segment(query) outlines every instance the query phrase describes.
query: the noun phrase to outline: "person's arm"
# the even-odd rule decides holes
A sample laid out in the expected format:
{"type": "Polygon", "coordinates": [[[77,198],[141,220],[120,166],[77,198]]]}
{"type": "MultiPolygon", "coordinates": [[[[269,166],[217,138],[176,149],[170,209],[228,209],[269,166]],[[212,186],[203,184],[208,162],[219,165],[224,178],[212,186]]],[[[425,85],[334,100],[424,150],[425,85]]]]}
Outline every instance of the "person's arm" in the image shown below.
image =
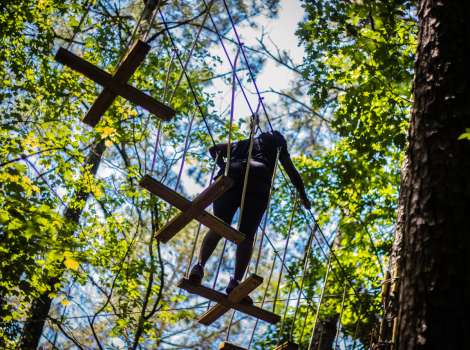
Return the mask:
{"type": "Polygon", "coordinates": [[[280,156],[280,161],[289,178],[299,193],[302,202],[305,208],[310,209],[311,205],[305,190],[304,184],[302,180],[300,175],[294,165],[287,150],[281,151],[280,156]]]}
{"type": "Polygon", "coordinates": [[[226,143],[224,144],[217,144],[209,148],[209,152],[211,156],[214,160],[217,160],[217,164],[222,167],[224,163],[224,157],[228,156],[227,155],[227,145],[226,143]]]}

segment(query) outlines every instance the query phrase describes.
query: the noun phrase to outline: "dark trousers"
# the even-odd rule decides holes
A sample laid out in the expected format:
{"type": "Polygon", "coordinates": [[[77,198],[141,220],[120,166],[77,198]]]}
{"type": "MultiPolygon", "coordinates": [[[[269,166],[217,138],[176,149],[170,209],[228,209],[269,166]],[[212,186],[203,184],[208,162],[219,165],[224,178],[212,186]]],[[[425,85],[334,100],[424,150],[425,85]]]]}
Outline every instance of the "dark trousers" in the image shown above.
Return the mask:
{"type": "MultiPolygon", "coordinates": [[[[245,240],[237,246],[236,256],[235,279],[241,281],[249,263],[252,254],[254,237],[267,207],[269,197],[269,193],[264,192],[258,193],[252,191],[246,192],[245,201],[240,228],[240,232],[245,233],[245,240]]],[[[242,186],[238,184],[224,194],[214,202],[213,207],[215,215],[230,225],[237,210],[241,206],[242,186]]],[[[199,262],[204,266],[207,261],[212,254],[221,238],[216,232],[210,230],[206,235],[203,241],[200,251],[199,262]]]]}

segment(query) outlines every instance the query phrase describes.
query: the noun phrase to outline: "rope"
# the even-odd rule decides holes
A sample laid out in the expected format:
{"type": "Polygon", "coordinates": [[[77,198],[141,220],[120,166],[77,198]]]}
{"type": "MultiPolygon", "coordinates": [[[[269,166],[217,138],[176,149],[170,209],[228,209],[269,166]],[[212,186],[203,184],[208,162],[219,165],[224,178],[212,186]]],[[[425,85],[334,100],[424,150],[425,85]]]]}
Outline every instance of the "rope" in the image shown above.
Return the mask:
{"type": "Polygon", "coordinates": [[[315,331],[319,316],[320,309],[323,301],[323,297],[324,293],[325,292],[329,274],[331,267],[331,259],[330,259],[332,254],[330,253],[328,260],[327,266],[327,270],[325,276],[320,298],[315,315],[312,331],[312,332],[309,344],[309,349],[311,348],[313,343],[315,331]]]}
{"type": "Polygon", "coordinates": [[[277,166],[280,153],[280,149],[278,149],[277,152],[276,157],[276,161],[274,166],[273,175],[271,180],[271,184],[269,196],[268,201],[268,205],[265,216],[262,229],[261,237],[259,245],[258,254],[255,265],[255,274],[257,273],[261,254],[262,247],[265,235],[266,235],[266,231],[268,219],[270,214],[271,204],[274,182],[276,176],[277,170],[277,166]]]}
{"type": "Polygon", "coordinates": [[[184,149],[181,162],[180,168],[178,173],[177,180],[174,189],[176,192],[178,188],[180,183],[183,170],[187,153],[189,149],[190,138],[193,122],[195,118],[194,112],[190,119],[190,120],[187,132],[185,138],[185,142],[184,149]]]}
{"type": "MultiPolygon", "coordinates": [[[[203,224],[199,223],[193,244],[191,253],[188,265],[186,271],[186,276],[189,277],[190,270],[194,256],[195,250],[200,233],[202,225],[203,224]]],[[[216,168],[217,160],[218,160],[218,156],[217,154],[216,159],[216,160],[213,166],[209,182],[209,186],[213,181],[216,168]]]]}
{"type": "Polygon", "coordinates": [[[209,7],[206,12],[203,19],[195,38],[191,47],[188,54],[188,57],[184,65],[177,81],[176,85],[170,98],[169,103],[171,103],[182,80],[184,72],[186,71],[191,58],[192,58],[193,53],[196,45],[198,41],[203,28],[208,17],[209,12],[211,7],[212,7],[215,0],[212,0],[209,5],[209,7]]]}
{"type": "Polygon", "coordinates": [[[310,258],[311,246],[312,246],[314,231],[311,231],[309,238],[307,242],[307,246],[305,252],[304,259],[304,263],[302,277],[297,301],[294,315],[292,323],[293,325],[290,332],[289,339],[291,340],[293,335],[293,331],[295,327],[295,323],[299,309],[300,305],[300,300],[304,285],[305,275],[306,271],[310,258]]]}
{"type": "MultiPolygon", "coordinates": [[[[226,57],[232,69],[233,72],[234,69],[234,65],[231,60],[227,49],[224,43],[223,38],[211,14],[209,12],[209,17],[211,21],[212,25],[222,47],[226,57]]],[[[235,77],[241,90],[248,107],[252,115],[254,115],[254,111],[249,100],[247,95],[239,78],[237,73],[235,71],[235,77]]],[[[240,50],[240,47],[244,45],[242,44],[244,43],[240,43],[238,46],[240,50]]],[[[207,5],[205,0],[203,0],[204,3],[207,9],[207,5]]]]}
{"type": "Polygon", "coordinates": [[[161,9],[158,9],[161,18],[165,28],[165,31],[175,51],[176,56],[178,60],[183,71],[183,73],[187,81],[197,107],[206,127],[208,133],[214,146],[216,144],[208,123],[204,112],[198,98],[194,88],[185,68],[177,47],[172,36],[164,17],[161,9]]]}
{"type": "MultiPolygon", "coordinates": [[[[252,153],[254,141],[254,136],[256,124],[252,118],[250,125],[250,142],[249,147],[246,167],[242,192],[240,209],[240,213],[237,227],[239,231],[241,226],[245,207],[245,203],[248,184],[249,173],[250,169],[250,165],[252,158],[252,153]]],[[[235,314],[235,310],[233,310],[232,313],[226,337],[226,341],[228,341],[234,316],[235,314]]],[[[248,270],[248,268],[245,272],[245,276],[248,270]]],[[[224,246],[225,248],[225,243],[224,246]]]]}
{"type": "Polygon", "coordinates": [[[156,139],[154,147],[153,158],[150,172],[153,173],[156,161],[157,151],[158,153],[158,148],[160,141],[162,124],[160,120],[158,122],[158,126],[156,139]]]}
{"type": "MultiPolygon", "coordinates": [[[[274,269],[277,256],[274,256],[274,259],[271,268],[267,284],[266,285],[262,299],[260,307],[262,308],[264,305],[266,298],[268,290],[272,277],[274,269]]],[[[259,319],[256,319],[255,325],[254,325],[252,333],[250,339],[248,347],[248,349],[250,348],[256,331],[257,326],[259,322],[259,319]]],[[[277,300],[272,301],[275,303],[276,301],[277,300]]]]}
{"type": "Polygon", "coordinates": [[[281,324],[278,340],[278,346],[281,342],[282,338],[282,334],[283,332],[286,319],[291,295],[293,287],[293,284],[290,284],[288,296],[286,303],[282,321],[281,324]]]}
{"type": "Polygon", "coordinates": [[[272,132],[273,131],[274,131],[265,106],[263,102],[261,101],[263,100],[259,89],[256,82],[255,77],[251,68],[244,50],[237,30],[229,9],[227,5],[226,0],[222,0],[232,27],[236,37],[236,39],[241,49],[242,54],[245,62],[247,66],[249,74],[254,86],[260,102],[261,102],[262,107],[267,119],[268,124],[272,132]]]}
{"type": "MultiPolygon", "coordinates": [[[[133,312],[128,312],[124,314],[116,313],[105,313],[94,315],[90,314],[77,316],[68,316],[70,317],[61,316],[61,320],[65,321],[66,320],[80,319],[96,317],[107,318],[116,316],[120,317],[121,316],[130,316],[136,314],[140,314],[142,311],[137,311],[133,312]]],[[[177,308],[170,308],[157,310],[157,312],[164,312],[183,311],[196,309],[200,308],[204,308],[207,302],[203,302],[192,306],[181,307],[177,308]]],[[[39,322],[46,321],[53,318],[48,316],[47,318],[28,320],[14,320],[18,323],[33,322],[39,322]]],[[[11,321],[0,321],[0,324],[11,324],[11,321]]]]}
{"type": "Polygon", "coordinates": [[[227,160],[225,168],[225,176],[228,176],[231,160],[231,144],[232,128],[234,116],[235,95],[236,89],[235,78],[236,80],[236,68],[237,62],[239,55],[240,50],[238,49],[235,57],[234,64],[232,72],[232,89],[231,100],[230,117],[228,137],[227,148],[227,160]]]}
{"type": "Polygon", "coordinates": [[[341,305],[339,317],[337,326],[337,330],[334,341],[335,347],[334,345],[335,350],[338,346],[338,341],[341,325],[342,317],[344,309],[344,306],[346,294],[346,287],[344,287],[343,291],[343,295],[341,305]]]}
{"type": "MultiPolygon", "coordinates": [[[[274,299],[276,300],[278,296],[282,277],[282,273],[285,265],[285,261],[287,253],[288,245],[290,240],[293,224],[294,218],[297,208],[297,200],[295,196],[294,199],[294,204],[293,209],[291,215],[288,231],[286,243],[284,250],[283,256],[281,261],[282,263],[280,271],[275,295],[274,299]]],[[[276,302],[274,302],[273,307],[273,313],[275,313],[276,302]]]]}
{"type": "MultiPolygon", "coordinates": [[[[152,13],[150,22],[146,31],[142,38],[143,38],[143,41],[146,41],[149,34],[152,28],[156,15],[157,12],[156,9],[161,7],[161,0],[158,0],[154,9],[152,9],[152,13]]],[[[152,1],[149,1],[146,6],[149,8],[152,6],[152,1]]]]}
{"type": "Polygon", "coordinates": [[[73,31],[72,37],[69,40],[69,42],[67,46],[66,47],[67,50],[70,50],[74,42],[74,40],[76,36],[80,30],[84,22],[90,11],[94,1],[91,0],[87,0],[86,3],[86,7],[85,11],[82,16],[79,22],[78,27],[77,25],[73,31]]]}

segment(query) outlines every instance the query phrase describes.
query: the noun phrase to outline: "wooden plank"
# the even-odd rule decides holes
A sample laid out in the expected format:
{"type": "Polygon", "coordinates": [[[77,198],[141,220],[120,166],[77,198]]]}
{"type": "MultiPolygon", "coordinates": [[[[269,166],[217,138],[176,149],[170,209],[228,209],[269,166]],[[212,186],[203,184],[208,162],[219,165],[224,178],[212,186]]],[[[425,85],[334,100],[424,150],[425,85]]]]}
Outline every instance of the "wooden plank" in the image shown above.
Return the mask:
{"type": "Polygon", "coordinates": [[[254,317],[272,324],[279,322],[280,318],[279,316],[273,313],[255,306],[251,304],[241,303],[231,303],[228,299],[227,295],[199,284],[194,284],[188,279],[184,278],[178,283],[178,287],[179,287],[193,294],[196,294],[205,298],[223,305],[254,317]]]}
{"type": "MultiPolygon", "coordinates": [[[[137,40],[120,65],[113,76],[116,82],[126,83],[145,58],[150,49],[150,46],[141,40],[137,40]]],[[[105,112],[111,105],[117,95],[113,91],[106,87],[100,94],[93,104],[92,106],[83,120],[87,124],[93,127],[97,124],[105,112]]]]}
{"type": "Polygon", "coordinates": [[[212,203],[230,188],[233,184],[233,180],[231,178],[224,176],[220,176],[217,180],[194,199],[190,207],[178,215],[169,222],[156,233],[156,238],[164,244],[180,231],[202,210],[203,210],[212,203]]]}
{"type": "Polygon", "coordinates": [[[224,342],[219,345],[219,350],[248,350],[245,348],[243,348],[228,342],[224,342]]]}
{"type": "MultiPolygon", "coordinates": [[[[263,283],[263,278],[253,274],[237,286],[232,291],[228,296],[228,301],[232,303],[238,303],[251,292],[263,283]]],[[[201,316],[198,320],[198,322],[205,325],[209,325],[214,322],[229,310],[229,308],[221,304],[217,304],[210,309],[201,316]]]]}
{"type": "Polygon", "coordinates": [[[106,88],[108,88],[114,93],[121,96],[154,114],[161,119],[168,120],[172,118],[176,113],[173,109],[165,105],[146,94],[126,83],[121,83],[115,80],[113,76],[70,52],[64,48],[60,48],[55,57],[57,61],[81,73],[92,80],[106,88]]]}
{"type": "MultiPolygon", "coordinates": [[[[157,181],[148,175],[145,175],[140,182],[140,185],[169,203],[181,211],[185,211],[189,209],[191,205],[191,202],[176,192],[157,181]]],[[[245,238],[244,234],[233,228],[222,220],[204,210],[200,210],[194,218],[207,227],[213,230],[227,239],[237,244],[241,243],[245,238]]]]}
{"type": "Polygon", "coordinates": [[[276,347],[274,350],[298,350],[299,348],[298,344],[288,341],[276,347]]]}

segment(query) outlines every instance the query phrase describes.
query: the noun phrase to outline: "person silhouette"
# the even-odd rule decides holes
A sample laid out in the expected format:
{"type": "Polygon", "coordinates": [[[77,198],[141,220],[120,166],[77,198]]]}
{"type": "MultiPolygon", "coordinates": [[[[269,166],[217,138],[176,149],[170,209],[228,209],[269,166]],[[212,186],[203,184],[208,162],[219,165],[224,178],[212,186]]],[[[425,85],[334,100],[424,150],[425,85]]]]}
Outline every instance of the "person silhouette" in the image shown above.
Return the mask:
{"type": "MultiPolygon", "coordinates": [[[[290,157],[287,147],[287,143],[283,135],[277,131],[262,133],[253,139],[252,154],[251,158],[243,211],[241,215],[240,230],[246,237],[243,242],[237,246],[236,253],[235,271],[226,289],[227,295],[239,284],[245,273],[252,255],[254,237],[268,204],[272,179],[278,152],[280,162],[297,191],[304,206],[309,209],[311,205],[306,193],[303,182],[290,157]]],[[[213,203],[214,215],[230,225],[237,210],[241,204],[245,173],[249,155],[250,139],[245,139],[230,144],[230,158],[228,174],[234,181],[233,186],[213,203]]],[[[200,284],[204,276],[204,267],[222,237],[214,231],[210,229],[204,237],[200,250],[198,261],[192,268],[189,277],[193,283],[200,284]]],[[[225,160],[228,148],[227,144],[217,144],[209,149],[211,157],[217,160],[217,164],[220,168],[216,179],[225,173],[227,164],[225,160]]],[[[247,298],[251,303],[251,298],[247,298]]]]}

